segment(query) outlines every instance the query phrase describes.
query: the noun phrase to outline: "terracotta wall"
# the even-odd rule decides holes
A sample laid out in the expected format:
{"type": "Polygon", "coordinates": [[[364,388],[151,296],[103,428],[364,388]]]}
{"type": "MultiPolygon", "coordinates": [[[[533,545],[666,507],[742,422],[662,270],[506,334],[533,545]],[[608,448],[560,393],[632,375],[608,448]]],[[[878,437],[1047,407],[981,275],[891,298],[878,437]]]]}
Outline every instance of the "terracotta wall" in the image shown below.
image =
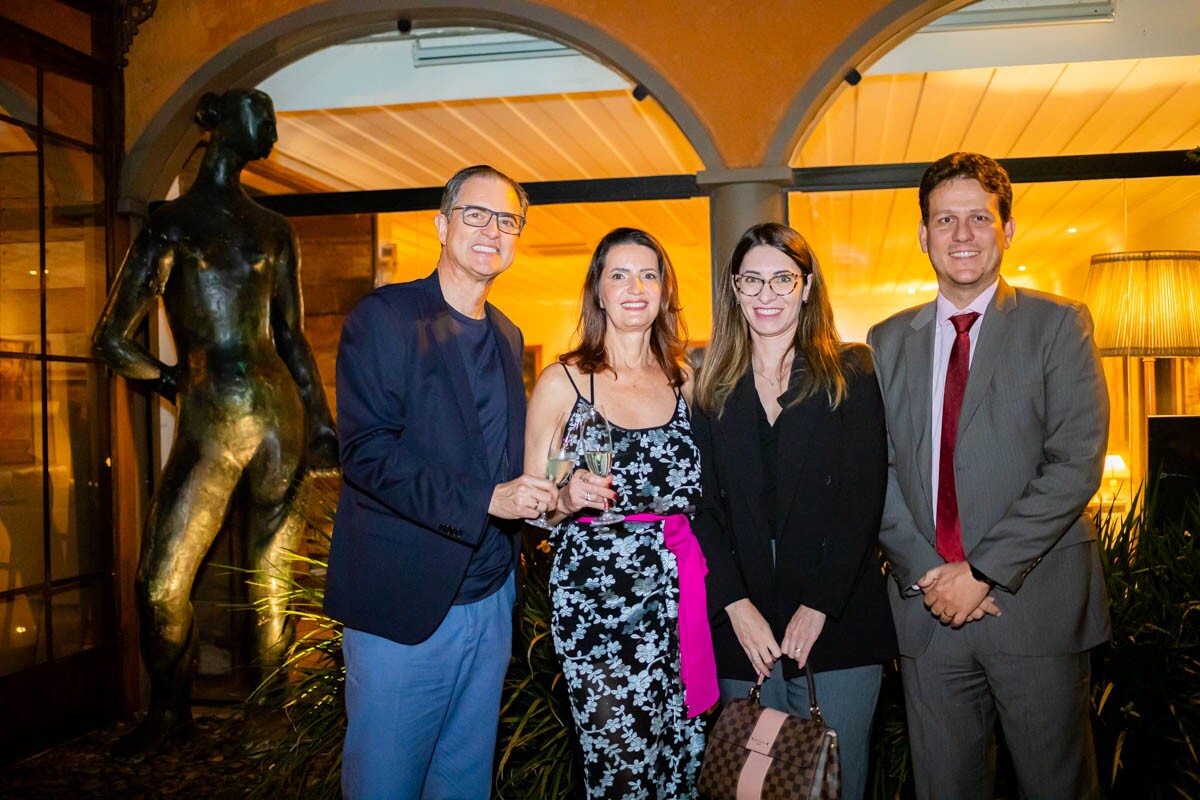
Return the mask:
{"type": "Polygon", "coordinates": [[[134,40],[126,72],[127,142],[134,148],[144,133],[155,134],[164,108],[193,108],[198,93],[214,81],[265,78],[281,54],[297,57],[337,38],[349,36],[368,24],[387,25],[399,16],[447,22],[458,20],[529,28],[573,43],[646,84],[693,139],[708,169],[741,168],[784,162],[792,143],[817,116],[839,86],[841,75],[937,14],[965,4],[965,0],[860,0],[850,3],[831,3],[826,0],[713,0],[700,4],[680,4],[674,0],[560,0],[457,3],[451,11],[430,0],[412,0],[383,7],[369,0],[245,0],[239,3],[195,2],[161,3],[134,40]]]}

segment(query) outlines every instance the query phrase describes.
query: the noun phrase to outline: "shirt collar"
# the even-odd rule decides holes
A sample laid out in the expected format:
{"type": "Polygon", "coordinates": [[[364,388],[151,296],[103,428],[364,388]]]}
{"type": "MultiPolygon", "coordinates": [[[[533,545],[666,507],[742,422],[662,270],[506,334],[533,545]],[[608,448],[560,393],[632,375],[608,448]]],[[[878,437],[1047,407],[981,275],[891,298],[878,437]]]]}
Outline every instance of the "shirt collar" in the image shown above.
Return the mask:
{"type": "Polygon", "coordinates": [[[949,317],[972,311],[976,312],[983,316],[994,297],[998,288],[998,279],[980,293],[967,307],[959,309],[939,291],[936,301],[936,321],[938,325],[948,324],[949,317]]]}

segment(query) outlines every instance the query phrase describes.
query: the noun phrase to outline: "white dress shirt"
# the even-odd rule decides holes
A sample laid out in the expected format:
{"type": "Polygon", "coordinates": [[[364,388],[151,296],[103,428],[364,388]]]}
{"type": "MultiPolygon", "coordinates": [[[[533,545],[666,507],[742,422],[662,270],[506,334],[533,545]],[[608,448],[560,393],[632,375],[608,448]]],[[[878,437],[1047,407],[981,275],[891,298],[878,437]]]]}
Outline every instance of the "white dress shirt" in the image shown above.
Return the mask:
{"type": "Polygon", "coordinates": [[[936,319],[933,350],[931,408],[932,417],[931,434],[931,484],[935,525],[939,480],[942,418],[946,372],[956,333],[949,317],[972,311],[980,314],[969,330],[970,344],[970,356],[972,360],[984,315],[998,288],[998,281],[987,288],[967,306],[961,310],[957,308],[939,292],[936,299],[936,319]]]}

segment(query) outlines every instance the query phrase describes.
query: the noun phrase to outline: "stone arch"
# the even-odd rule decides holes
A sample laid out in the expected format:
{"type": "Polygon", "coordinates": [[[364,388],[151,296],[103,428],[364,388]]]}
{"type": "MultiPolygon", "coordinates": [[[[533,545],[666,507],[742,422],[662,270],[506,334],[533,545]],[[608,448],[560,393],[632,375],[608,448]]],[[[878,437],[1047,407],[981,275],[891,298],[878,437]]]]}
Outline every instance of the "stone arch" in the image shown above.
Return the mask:
{"type": "Polygon", "coordinates": [[[841,83],[852,69],[861,69],[877,60],[898,44],[933,20],[969,4],[975,0],[901,0],[886,5],[842,42],[834,52],[797,92],[771,138],[764,156],[765,165],[786,166],[797,145],[810,134],[835,97],[841,83]]]}
{"type": "Polygon", "coordinates": [[[487,0],[468,0],[451,5],[437,0],[413,0],[383,9],[374,0],[344,0],[332,3],[322,3],[273,19],[212,56],[186,80],[156,112],[126,155],[120,180],[119,208],[123,213],[144,214],[149,201],[165,196],[172,180],[200,140],[200,132],[192,120],[199,99],[206,91],[220,91],[235,85],[255,85],[284,66],[318,50],[358,37],[393,30],[398,18],[406,17],[425,25],[481,25],[517,31],[564,42],[646,87],[680,128],[707,168],[720,168],[722,161],[708,129],[671,83],[631,49],[601,29],[562,12],[524,0],[505,3],[502,10],[487,0]]]}

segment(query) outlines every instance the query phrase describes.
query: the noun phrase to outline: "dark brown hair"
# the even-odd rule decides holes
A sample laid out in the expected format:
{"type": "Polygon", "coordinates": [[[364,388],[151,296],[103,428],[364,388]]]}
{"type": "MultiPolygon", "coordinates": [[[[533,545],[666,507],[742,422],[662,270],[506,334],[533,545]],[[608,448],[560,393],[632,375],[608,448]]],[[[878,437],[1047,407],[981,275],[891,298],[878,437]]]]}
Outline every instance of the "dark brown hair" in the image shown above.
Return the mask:
{"type": "Polygon", "coordinates": [[[607,360],[605,341],[607,317],[600,303],[600,284],[608,256],[612,249],[621,245],[636,245],[648,248],[655,254],[661,282],[660,310],[650,330],[650,346],[652,354],[674,387],[682,386],[686,379],[683,365],[687,340],[686,325],[681,314],[677,281],[672,263],[664,248],[651,234],[639,229],[623,227],[612,231],[600,240],[591,258],[582,290],[580,315],[576,330],[577,346],[560,357],[559,361],[576,366],[582,374],[590,374],[608,369],[615,372],[607,360]]]}
{"type": "Polygon", "coordinates": [[[943,157],[928,167],[924,173],[919,188],[919,200],[923,223],[929,223],[929,196],[942,183],[959,178],[969,178],[977,180],[986,191],[998,197],[998,209],[1002,223],[1007,223],[1011,217],[1012,195],[1012,186],[1007,172],[1000,164],[990,157],[974,153],[956,152],[943,157]]]}

